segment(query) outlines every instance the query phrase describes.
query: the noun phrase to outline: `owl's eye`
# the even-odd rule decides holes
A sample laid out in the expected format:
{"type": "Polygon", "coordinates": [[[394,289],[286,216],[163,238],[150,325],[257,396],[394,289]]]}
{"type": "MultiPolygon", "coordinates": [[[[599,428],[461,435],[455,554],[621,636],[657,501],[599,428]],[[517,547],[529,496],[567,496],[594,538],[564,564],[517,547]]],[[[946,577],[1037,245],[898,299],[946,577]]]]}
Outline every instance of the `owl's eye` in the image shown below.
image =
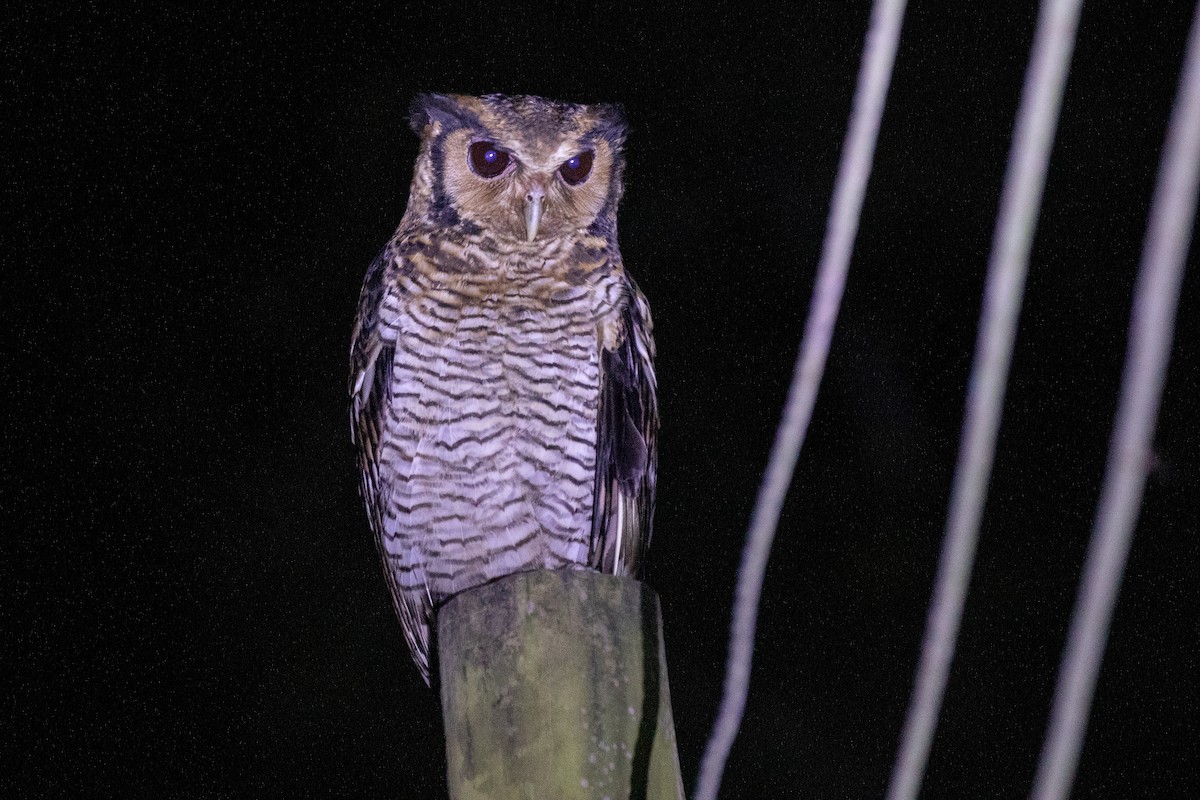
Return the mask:
{"type": "Polygon", "coordinates": [[[493,178],[501,174],[509,164],[510,156],[503,151],[498,149],[494,143],[486,141],[480,141],[471,145],[469,149],[469,161],[473,171],[484,178],[493,178]]]}
{"type": "Polygon", "coordinates": [[[560,166],[559,171],[564,181],[570,185],[577,185],[583,183],[588,177],[592,167],[594,153],[589,150],[580,153],[568,159],[560,166]]]}

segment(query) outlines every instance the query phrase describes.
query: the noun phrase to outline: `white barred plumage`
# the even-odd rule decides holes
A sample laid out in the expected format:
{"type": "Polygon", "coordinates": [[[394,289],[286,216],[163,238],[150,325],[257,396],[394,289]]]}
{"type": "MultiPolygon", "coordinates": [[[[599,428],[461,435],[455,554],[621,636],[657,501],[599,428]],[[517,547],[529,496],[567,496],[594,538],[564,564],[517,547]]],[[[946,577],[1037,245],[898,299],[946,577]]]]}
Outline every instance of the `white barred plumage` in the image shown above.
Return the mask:
{"type": "Polygon", "coordinates": [[[533,97],[425,95],[414,104],[412,126],[423,137],[406,212],[396,233],[366,274],[353,335],[350,382],[352,434],[359,451],[361,490],[412,657],[429,683],[429,628],[435,608],[455,593],[525,569],[585,568],[636,576],[652,530],[658,421],[651,318],[647,302],[624,270],[616,239],[616,210],[622,191],[624,123],[619,107],[572,105],[533,97]]]}

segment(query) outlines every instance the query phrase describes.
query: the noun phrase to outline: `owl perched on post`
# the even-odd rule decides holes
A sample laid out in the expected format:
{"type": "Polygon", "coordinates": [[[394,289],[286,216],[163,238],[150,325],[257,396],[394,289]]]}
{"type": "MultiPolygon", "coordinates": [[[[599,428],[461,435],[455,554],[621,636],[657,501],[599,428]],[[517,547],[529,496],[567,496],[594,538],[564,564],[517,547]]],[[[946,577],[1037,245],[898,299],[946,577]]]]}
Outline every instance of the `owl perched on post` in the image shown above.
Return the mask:
{"type": "Polygon", "coordinates": [[[617,241],[616,211],[622,192],[624,120],[619,106],[566,104],[536,97],[424,95],[413,104],[410,126],[422,138],[407,208],[394,236],[367,271],[353,333],[350,380],[352,436],[358,447],[362,494],[410,652],[428,684],[431,616],[440,603],[463,590],[525,570],[589,568],[619,575],[636,575],[651,532],[655,488],[657,412],[652,326],[648,303],[623,267],[617,241]]]}

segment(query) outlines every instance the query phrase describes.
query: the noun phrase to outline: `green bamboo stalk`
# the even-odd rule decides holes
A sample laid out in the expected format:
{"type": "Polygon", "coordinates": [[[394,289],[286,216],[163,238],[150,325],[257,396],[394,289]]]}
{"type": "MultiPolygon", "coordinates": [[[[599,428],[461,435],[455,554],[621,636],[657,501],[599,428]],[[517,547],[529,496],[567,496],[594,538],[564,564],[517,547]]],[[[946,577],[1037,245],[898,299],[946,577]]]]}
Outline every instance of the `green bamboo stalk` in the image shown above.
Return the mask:
{"type": "Polygon", "coordinates": [[[451,800],[492,800],[503,798],[534,800],[680,800],[684,797],[677,756],[657,595],[648,587],[631,579],[580,570],[524,572],[456,595],[437,614],[437,641],[451,800]]]}

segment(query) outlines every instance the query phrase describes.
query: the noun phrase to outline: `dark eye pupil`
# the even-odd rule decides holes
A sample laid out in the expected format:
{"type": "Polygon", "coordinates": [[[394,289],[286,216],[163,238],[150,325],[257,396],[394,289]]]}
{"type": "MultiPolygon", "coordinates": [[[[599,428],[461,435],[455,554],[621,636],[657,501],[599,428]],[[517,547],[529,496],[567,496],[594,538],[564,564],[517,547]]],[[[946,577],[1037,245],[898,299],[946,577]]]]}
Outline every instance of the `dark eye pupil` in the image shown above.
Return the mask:
{"type": "Polygon", "coordinates": [[[593,162],[594,155],[592,151],[584,151],[563,162],[559,169],[560,174],[565,182],[570,185],[577,185],[583,183],[589,175],[593,162]]]}
{"type": "Polygon", "coordinates": [[[474,172],[484,178],[493,178],[503,173],[508,165],[510,158],[508,154],[498,149],[492,142],[483,141],[472,144],[469,149],[469,163],[474,172]]]}

